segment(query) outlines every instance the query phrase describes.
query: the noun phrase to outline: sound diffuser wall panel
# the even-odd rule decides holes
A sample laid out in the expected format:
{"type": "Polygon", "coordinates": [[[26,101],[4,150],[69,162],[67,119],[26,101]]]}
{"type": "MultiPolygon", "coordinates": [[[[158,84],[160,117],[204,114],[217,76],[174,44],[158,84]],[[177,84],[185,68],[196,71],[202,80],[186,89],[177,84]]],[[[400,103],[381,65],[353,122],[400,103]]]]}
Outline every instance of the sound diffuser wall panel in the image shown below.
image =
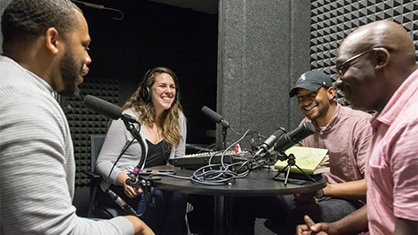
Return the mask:
{"type": "MultiPolygon", "coordinates": [[[[311,67],[312,70],[322,70],[331,76],[335,82],[336,76],[335,60],[337,48],[345,37],[354,30],[361,26],[374,21],[386,19],[391,20],[400,24],[411,34],[415,43],[416,52],[418,52],[418,1],[408,0],[386,0],[382,1],[368,0],[311,0],[311,9],[311,67]]],[[[343,98],[341,93],[337,91],[337,98],[340,103],[347,104],[343,98]]]]}
{"type": "Polygon", "coordinates": [[[119,101],[119,86],[117,80],[113,80],[97,78],[88,78],[80,86],[80,95],[72,98],[68,98],[65,100],[63,105],[70,128],[72,136],[74,148],[74,154],[76,162],[76,178],[75,180],[76,186],[85,186],[89,184],[89,178],[81,172],[86,170],[90,171],[90,135],[95,134],[106,134],[110,119],[89,109],[84,107],[82,103],[85,95],[92,95],[118,105],[119,101]]]}

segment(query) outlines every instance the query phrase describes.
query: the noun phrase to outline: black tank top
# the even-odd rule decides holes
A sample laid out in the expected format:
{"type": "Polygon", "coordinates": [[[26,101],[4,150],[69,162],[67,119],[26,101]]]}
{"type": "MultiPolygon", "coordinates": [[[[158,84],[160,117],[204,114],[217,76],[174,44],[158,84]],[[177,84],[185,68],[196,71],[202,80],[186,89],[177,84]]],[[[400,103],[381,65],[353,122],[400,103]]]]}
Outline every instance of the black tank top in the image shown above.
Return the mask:
{"type": "Polygon", "coordinates": [[[167,165],[170,154],[170,148],[167,143],[163,140],[156,144],[151,143],[150,141],[146,140],[148,147],[148,152],[145,164],[145,167],[150,167],[162,165],[167,165]]]}

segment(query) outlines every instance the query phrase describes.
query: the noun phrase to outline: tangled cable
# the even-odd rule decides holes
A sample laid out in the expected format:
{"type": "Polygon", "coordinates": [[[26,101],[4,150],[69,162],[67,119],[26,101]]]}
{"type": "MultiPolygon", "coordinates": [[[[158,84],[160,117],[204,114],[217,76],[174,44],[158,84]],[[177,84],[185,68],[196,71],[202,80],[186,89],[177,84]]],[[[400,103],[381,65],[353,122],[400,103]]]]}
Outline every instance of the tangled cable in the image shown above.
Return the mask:
{"type": "Polygon", "coordinates": [[[211,160],[218,152],[214,152],[209,160],[208,165],[201,167],[195,171],[193,173],[190,179],[192,183],[207,185],[230,185],[234,184],[236,179],[245,177],[251,172],[252,158],[244,158],[240,159],[240,157],[234,158],[238,162],[228,163],[224,162],[225,153],[234,146],[242,140],[251,130],[247,130],[241,137],[222,152],[220,163],[215,164],[211,164],[211,160]]]}

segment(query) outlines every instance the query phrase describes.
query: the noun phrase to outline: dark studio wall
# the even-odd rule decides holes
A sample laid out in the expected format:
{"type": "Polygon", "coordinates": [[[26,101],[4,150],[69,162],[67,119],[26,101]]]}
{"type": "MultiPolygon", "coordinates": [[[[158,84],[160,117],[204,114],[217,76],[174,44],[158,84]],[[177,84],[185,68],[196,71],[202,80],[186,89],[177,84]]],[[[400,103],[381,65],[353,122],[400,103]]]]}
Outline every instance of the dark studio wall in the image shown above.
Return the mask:
{"type": "Polygon", "coordinates": [[[119,12],[89,8],[79,4],[89,24],[92,40],[90,53],[93,63],[89,66],[91,70],[85,82],[89,83],[89,77],[114,80],[118,81],[119,95],[118,104],[121,106],[137,88],[145,73],[149,69],[156,66],[165,66],[171,68],[179,78],[181,99],[185,114],[188,119],[188,143],[212,143],[215,139],[206,136],[206,129],[215,129],[215,124],[210,122],[199,110],[205,105],[215,107],[216,103],[217,40],[217,14],[209,14],[153,2],[133,0],[96,2],[122,11],[124,15],[123,20],[116,20],[111,18],[120,16],[119,12]]]}
{"type": "MultiPolygon", "coordinates": [[[[344,38],[354,30],[363,25],[380,20],[390,20],[402,25],[411,36],[414,41],[416,52],[418,52],[418,2],[411,0],[386,0],[382,1],[364,0],[311,0],[311,10],[310,49],[311,65],[312,69],[316,69],[323,70],[330,75],[335,81],[337,72],[335,65],[335,57],[339,46],[344,38]]],[[[341,102],[344,102],[339,93],[341,102]]]]}

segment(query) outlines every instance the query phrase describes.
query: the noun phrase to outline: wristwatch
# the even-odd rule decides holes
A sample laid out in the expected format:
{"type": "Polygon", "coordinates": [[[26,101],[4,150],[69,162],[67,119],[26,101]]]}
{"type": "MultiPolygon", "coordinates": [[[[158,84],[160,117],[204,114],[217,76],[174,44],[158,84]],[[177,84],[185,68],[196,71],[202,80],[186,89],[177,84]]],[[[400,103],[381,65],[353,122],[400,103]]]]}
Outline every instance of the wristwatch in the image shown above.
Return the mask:
{"type": "Polygon", "coordinates": [[[316,191],[314,196],[316,196],[314,197],[318,199],[323,197],[324,195],[324,193],[323,189],[320,189],[316,191]]]}

